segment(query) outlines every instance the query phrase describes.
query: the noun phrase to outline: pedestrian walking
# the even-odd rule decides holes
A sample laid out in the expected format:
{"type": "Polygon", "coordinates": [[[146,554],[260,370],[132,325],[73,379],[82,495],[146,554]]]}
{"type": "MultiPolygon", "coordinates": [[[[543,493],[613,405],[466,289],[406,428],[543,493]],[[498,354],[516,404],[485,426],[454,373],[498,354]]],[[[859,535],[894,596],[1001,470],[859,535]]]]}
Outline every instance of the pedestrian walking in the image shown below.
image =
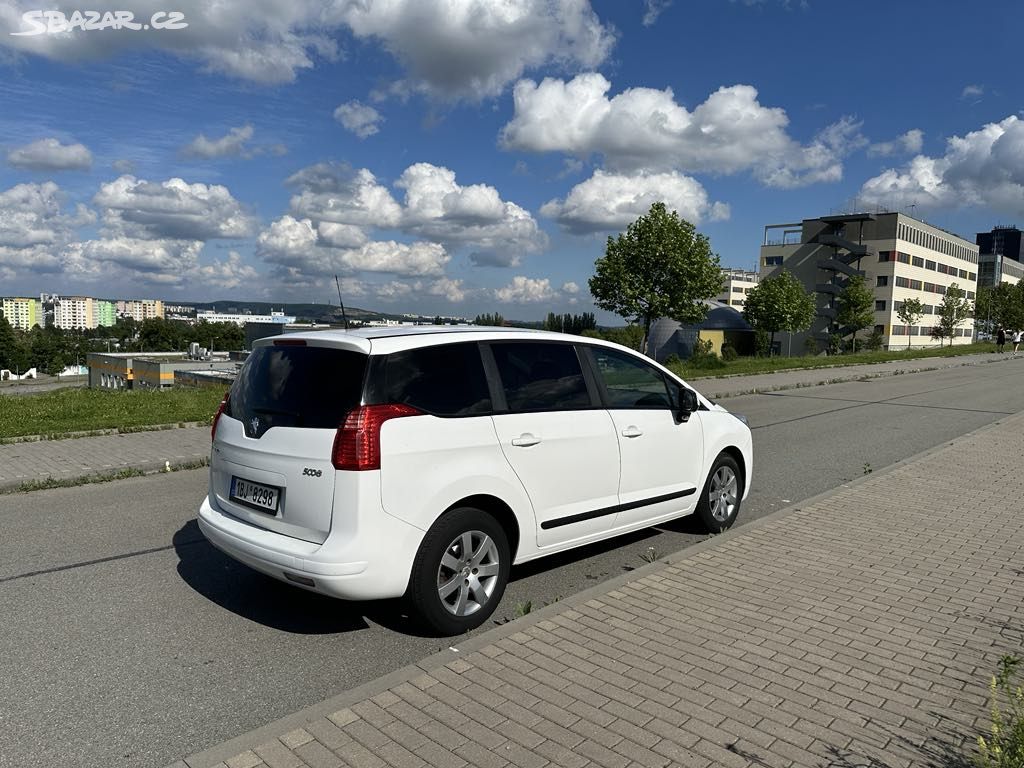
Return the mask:
{"type": "Polygon", "coordinates": [[[1019,330],[1015,330],[1013,333],[1012,339],[1014,346],[1013,351],[1014,355],[1016,355],[1020,344],[1024,335],[1024,331],[1019,330]]]}
{"type": "Polygon", "coordinates": [[[997,329],[996,338],[996,351],[999,353],[1003,353],[1006,340],[1006,333],[1004,328],[1001,326],[997,329]]]}

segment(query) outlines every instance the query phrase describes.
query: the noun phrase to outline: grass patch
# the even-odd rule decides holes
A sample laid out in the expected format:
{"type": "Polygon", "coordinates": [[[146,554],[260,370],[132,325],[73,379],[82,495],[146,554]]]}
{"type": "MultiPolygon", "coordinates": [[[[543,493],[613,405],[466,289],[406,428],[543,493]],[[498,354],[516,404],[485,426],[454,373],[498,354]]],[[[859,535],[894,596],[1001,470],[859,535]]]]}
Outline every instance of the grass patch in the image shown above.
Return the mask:
{"type": "Polygon", "coordinates": [[[696,367],[685,361],[667,366],[686,380],[714,377],[771,373],[799,369],[828,368],[842,366],[949,357],[994,352],[995,344],[983,342],[967,345],[927,349],[883,351],[868,351],[831,356],[775,357],[768,358],[742,357],[730,362],[721,361],[721,366],[712,369],[696,367]]]}
{"type": "Polygon", "coordinates": [[[0,439],[32,435],[41,435],[109,429],[128,431],[148,426],[186,422],[210,422],[223,396],[223,391],[216,388],[187,388],[164,390],[113,391],[98,389],[69,388],[34,395],[0,396],[0,439]]]}

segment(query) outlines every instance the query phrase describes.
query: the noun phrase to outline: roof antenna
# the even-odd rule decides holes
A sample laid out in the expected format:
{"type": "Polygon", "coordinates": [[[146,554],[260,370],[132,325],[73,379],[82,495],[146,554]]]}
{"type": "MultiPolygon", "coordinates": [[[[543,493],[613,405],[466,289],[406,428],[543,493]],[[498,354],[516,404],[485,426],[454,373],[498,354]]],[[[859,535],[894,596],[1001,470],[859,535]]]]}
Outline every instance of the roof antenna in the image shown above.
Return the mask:
{"type": "Polygon", "coordinates": [[[345,330],[348,330],[348,325],[340,287],[340,282],[336,274],[335,277],[339,298],[339,302],[341,306],[342,313],[344,325],[345,330]]]}

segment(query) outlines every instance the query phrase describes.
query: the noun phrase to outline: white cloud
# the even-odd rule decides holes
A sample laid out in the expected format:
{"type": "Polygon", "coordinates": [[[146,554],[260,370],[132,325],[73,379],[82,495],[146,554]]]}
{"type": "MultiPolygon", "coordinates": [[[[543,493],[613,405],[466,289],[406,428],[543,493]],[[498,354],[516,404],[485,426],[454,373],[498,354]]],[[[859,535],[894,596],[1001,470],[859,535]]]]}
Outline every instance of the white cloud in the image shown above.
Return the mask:
{"type": "Polygon", "coordinates": [[[131,160],[123,159],[118,159],[111,164],[113,169],[114,170],[121,174],[133,174],[135,170],[135,164],[131,160]]]}
{"type": "Polygon", "coordinates": [[[917,156],[900,169],[891,168],[864,183],[859,196],[866,201],[894,207],[910,204],[947,209],[969,206],[983,206],[1016,216],[1024,215],[1024,121],[1016,116],[1010,116],[998,123],[991,123],[962,137],[954,136],[948,140],[945,154],[940,157],[917,156]]]}
{"type": "Polygon", "coordinates": [[[564,200],[552,200],[540,208],[541,214],[554,219],[567,230],[580,234],[590,232],[621,229],[648,212],[654,202],[663,201],[669,210],[676,210],[682,218],[695,224],[705,219],[720,220],[729,218],[729,207],[723,203],[710,203],[705,190],[695,179],[676,172],[662,173],[640,173],[623,175],[597,170],[591,178],[575,186],[564,200]]]}
{"type": "Polygon", "coordinates": [[[299,188],[299,192],[291,198],[290,206],[293,214],[322,221],[380,228],[392,228],[400,223],[403,211],[386,187],[378,183],[374,175],[367,169],[353,171],[346,166],[328,163],[319,163],[300,170],[286,180],[287,185],[299,188]]]}
{"type": "Polygon", "coordinates": [[[923,132],[918,129],[912,129],[891,141],[872,144],[868,147],[868,155],[886,157],[896,154],[915,154],[921,151],[923,144],[923,132]]]}
{"type": "Polygon", "coordinates": [[[134,276],[151,283],[170,284],[181,284],[198,267],[198,257],[204,243],[199,240],[190,241],[166,238],[146,239],[118,236],[90,240],[71,244],[65,256],[72,266],[79,263],[79,269],[73,269],[80,277],[98,280],[110,275],[113,267],[121,278],[134,276]]]}
{"type": "Polygon", "coordinates": [[[481,263],[516,264],[523,254],[537,252],[546,246],[548,240],[530,213],[515,203],[503,201],[495,188],[484,184],[461,186],[450,169],[425,163],[418,163],[408,167],[393,185],[404,192],[403,205],[398,202],[368,169],[353,170],[338,164],[320,163],[300,170],[285,182],[299,190],[291,198],[291,215],[318,223],[329,222],[367,229],[399,230],[405,234],[443,245],[446,249],[471,248],[471,258],[481,263]]]}
{"type": "Polygon", "coordinates": [[[245,144],[252,138],[254,131],[252,125],[247,124],[242,126],[229,129],[229,133],[217,139],[207,139],[205,135],[201,133],[182,150],[183,155],[208,159],[233,156],[244,156],[246,152],[245,144]]]}
{"type": "Polygon", "coordinates": [[[496,289],[494,293],[496,299],[503,303],[537,303],[554,300],[559,295],[552,287],[548,278],[536,279],[523,276],[515,276],[510,284],[502,288],[496,289]]]}
{"type": "Polygon", "coordinates": [[[370,241],[348,247],[337,247],[338,240],[324,239],[311,219],[298,220],[288,214],[272,223],[270,227],[259,234],[257,252],[266,261],[277,266],[297,269],[301,274],[330,276],[336,272],[380,272],[411,276],[441,276],[450,257],[440,244],[420,242],[409,244],[392,241],[370,241]]]}
{"type": "MultiPolygon", "coordinates": [[[[15,0],[0,4],[0,47],[69,62],[114,55],[126,49],[159,50],[199,61],[205,69],[265,84],[293,82],[299,72],[314,67],[319,59],[337,59],[336,35],[345,29],[359,38],[376,40],[407,68],[409,87],[446,98],[461,97],[480,98],[496,94],[527,70],[544,65],[595,67],[605,59],[615,41],[613,31],[601,23],[587,0],[504,0],[500,3],[477,0],[269,0],[259,3],[231,0],[209,3],[204,0],[179,0],[173,7],[183,13],[187,29],[139,31],[106,34],[96,32],[18,36],[10,33],[26,30],[21,14],[39,9],[37,0],[15,0]]],[[[91,11],[122,10],[124,3],[100,0],[89,5],[91,11]]],[[[147,3],[133,9],[139,19],[162,6],[147,3]]]]}
{"type": "Polygon", "coordinates": [[[482,184],[461,186],[456,181],[454,172],[447,168],[424,163],[418,163],[407,168],[394,185],[405,191],[401,228],[406,232],[454,247],[465,245],[475,249],[470,257],[479,262],[500,264],[505,266],[517,264],[523,254],[537,252],[546,246],[548,240],[530,213],[515,203],[502,201],[496,188],[482,184]]]}
{"type": "Polygon", "coordinates": [[[222,261],[214,258],[210,264],[201,264],[196,267],[192,276],[197,282],[204,286],[212,286],[223,289],[233,289],[244,285],[248,288],[255,288],[259,277],[257,270],[250,265],[243,262],[240,254],[235,251],[229,251],[227,259],[222,261]]]}
{"type": "Polygon", "coordinates": [[[577,283],[572,281],[566,281],[562,286],[561,290],[565,293],[572,295],[577,294],[580,289],[577,283]]]}
{"type": "Polygon", "coordinates": [[[63,211],[63,194],[56,183],[50,181],[39,184],[20,184],[0,192],[0,270],[10,280],[18,273],[39,272],[52,273],[64,271],[65,264],[62,254],[67,244],[74,239],[74,228],[95,222],[95,213],[80,205],[71,213],[63,211]]]}
{"type": "Polygon", "coordinates": [[[762,106],[752,85],[722,87],[691,112],[676,102],[671,89],[631,88],[609,99],[610,82],[599,73],[585,73],[567,81],[547,77],[542,83],[522,79],[514,88],[515,113],[512,120],[501,131],[500,142],[505,149],[539,152],[563,152],[581,157],[600,154],[609,168],[616,171],[657,170],[699,171],[730,174],[748,170],[767,186],[790,187],[842,178],[842,156],[863,143],[858,125],[848,118],[824,129],[808,146],[801,145],[787,134],[788,118],[784,110],[762,106]]]}
{"type": "Polygon", "coordinates": [[[392,0],[388,2],[349,3],[342,15],[357,37],[375,37],[408,68],[412,88],[445,98],[481,98],[496,95],[528,69],[550,64],[591,68],[603,62],[614,44],[613,30],[603,25],[586,0],[505,0],[499,3],[476,0],[392,0]]]}
{"type": "Polygon", "coordinates": [[[467,293],[462,279],[440,278],[426,286],[427,293],[434,296],[441,296],[451,303],[460,303],[465,300],[467,293]]]}
{"type": "Polygon", "coordinates": [[[364,139],[379,132],[379,125],[384,119],[377,110],[371,106],[365,105],[358,101],[351,101],[339,105],[334,112],[334,119],[341,124],[344,128],[358,137],[364,139]]]}
{"type": "Polygon", "coordinates": [[[161,239],[202,240],[214,238],[241,238],[253,234],[255,222],[225,186],[220,185],[190,184],[179,178],[174,178],[161,182],[152,182],[129,175],[124,175],[111,182],[103,184],[92,201],[104,209],[104,223],[109,233],[137,238],[161,239]]]}
{"type": "Polygon", "coordinates": [[[671,4],[673,0],[644,0],[645,11],[642,20],[642,24],[647,27],[654,25],[661,13],[667,9],[671,4]]]}
{"type": "Polygon", "coordinates": [[[963,88],[960,98],[963,99],[976,99],[982,97],[985,92],[984,86],[976,84],[969,84],[963,88]]]}
{"type": "Polygon", "coordinates": [[[44,138],[8,152],[7,160],[10,165],[22,169],[42,171],[87,170],[91,168],[93,158],[91,152],[81,143],[65,145],[55,138],[44,138]]]}

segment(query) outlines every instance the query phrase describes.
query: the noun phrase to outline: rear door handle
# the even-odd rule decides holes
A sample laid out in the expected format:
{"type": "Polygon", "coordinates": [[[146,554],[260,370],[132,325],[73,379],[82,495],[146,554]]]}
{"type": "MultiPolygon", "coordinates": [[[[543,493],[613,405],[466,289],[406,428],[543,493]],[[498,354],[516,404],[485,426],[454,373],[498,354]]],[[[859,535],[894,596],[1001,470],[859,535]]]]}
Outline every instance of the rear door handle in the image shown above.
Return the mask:
{"type": "Polygon", "coordinates": [[[541,438],[535,436],[529,433],[524,433],[519,437],[513,438],[511,442],[513,446],[520,447],[529,447],[537,444],[541,442],[541,438]]]}
{"type": "Polygon", "coordinates": [[[643,433],[643,431],[637,427],[632,425],[623,429],[621,433],[624,437],[631,438],[640,437],[643,433]]]}

